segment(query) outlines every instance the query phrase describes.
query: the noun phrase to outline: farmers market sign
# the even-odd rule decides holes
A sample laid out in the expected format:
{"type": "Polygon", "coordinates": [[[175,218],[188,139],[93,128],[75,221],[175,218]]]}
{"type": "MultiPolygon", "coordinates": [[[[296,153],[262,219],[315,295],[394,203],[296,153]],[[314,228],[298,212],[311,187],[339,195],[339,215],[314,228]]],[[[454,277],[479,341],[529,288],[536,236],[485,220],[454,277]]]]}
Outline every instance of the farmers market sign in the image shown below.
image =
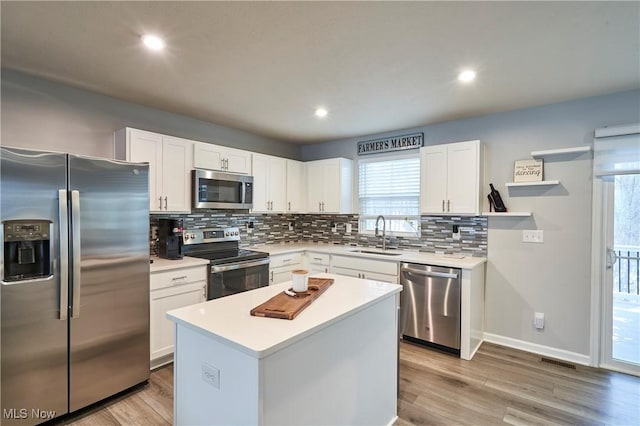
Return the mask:
{"type": "Polygon", "coordinates": [[[411,134],[367,141],[358,142],[357,148],[358,155],[364,155],[399,151],[413,149],[417,149],[423,146],[423,141],[424,137],[423,133],[416,133],[411,134]]]}

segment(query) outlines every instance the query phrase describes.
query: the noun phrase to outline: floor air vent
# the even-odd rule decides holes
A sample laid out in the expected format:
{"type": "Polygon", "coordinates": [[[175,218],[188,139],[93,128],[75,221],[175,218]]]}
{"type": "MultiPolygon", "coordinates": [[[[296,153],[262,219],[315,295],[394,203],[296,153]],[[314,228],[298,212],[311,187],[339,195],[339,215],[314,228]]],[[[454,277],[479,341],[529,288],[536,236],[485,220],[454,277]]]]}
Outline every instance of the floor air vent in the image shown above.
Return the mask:
{"type": "Polygon", "coordinates": [[[559,361],[553,359],[542,357],[541,362],[547,363],[571,369],[576,370],[576,366],[573,364],[565,362],[559,361]]]}

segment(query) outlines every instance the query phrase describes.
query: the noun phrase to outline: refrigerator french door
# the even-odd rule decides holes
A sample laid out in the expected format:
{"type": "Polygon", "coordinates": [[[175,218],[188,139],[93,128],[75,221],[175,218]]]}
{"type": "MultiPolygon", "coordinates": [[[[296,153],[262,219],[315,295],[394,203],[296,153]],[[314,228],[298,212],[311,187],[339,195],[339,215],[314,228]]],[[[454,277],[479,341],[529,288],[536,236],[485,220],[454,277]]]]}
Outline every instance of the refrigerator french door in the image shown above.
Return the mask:
{"type": "Polygon", "coordinates": [[[147,380],[149,376],[149,235],[148,166],[65,154],[0,147],[0,213],[2,238],[0,275],[1,335],[1,388],[2,424],[36,424],[84,407],[147,380]]]}

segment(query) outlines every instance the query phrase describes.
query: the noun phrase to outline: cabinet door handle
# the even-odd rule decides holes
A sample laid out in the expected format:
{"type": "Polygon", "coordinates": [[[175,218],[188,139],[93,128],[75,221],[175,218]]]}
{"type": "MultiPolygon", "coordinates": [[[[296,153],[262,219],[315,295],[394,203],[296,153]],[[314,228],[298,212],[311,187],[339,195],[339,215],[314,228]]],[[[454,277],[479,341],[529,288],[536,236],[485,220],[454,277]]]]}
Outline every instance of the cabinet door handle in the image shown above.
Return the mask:
{"type": "Polygon", "coordinates": [[[283,262],[288,262],[292,261],[292,259],[283,259],[283,262]]]}
{"type": "Polygon", "coordinates": [[[168,197],[166,196],[164,197],[165,205],[165,211],[168,210],[168,197]]]}
{"type": "Polygon", "coordinates": [[[323,201],[321,204],[322,208],[321,206],[321,211],[325,212],[323,211],[325,211],[325,206],[324,208],[325,203],[323,201]]]}
{"type": "Polygon", "coordinates": [[[318,206],[319,206],[318,211],[321,211],[321,204],[319,201],[318,206]]]}
{"type": "Polygon", "coordinates": [[[450,212],[450,200],[447,200],[447,212],[450,212]]]}
{"type": "Polygon", "coordinates": [[[172,281],[175,281],[185,279],[188,277],[186,276],[178,276],[180,277],[176,277],[172,278],[172,281]]]}
{"type": "Polygon", "coordinates": [[[160,196],[159,199],[159,210],[162,210],[162,196],[160,196]]]}
{"type": "Polygon", "coordinates": [[[322,261],[322,258],[320,258],[314,257],[313,259],[318,261],[322,261]]]}
{"type": "Polygon", "coordinates": [[[445,212],[445,201],[443,198],[442,203],[442,212],[445,212]]]}
{"type": "Polygon", "coordinates": [[[291,202],[288,202],[288,210],[291,211],[291,202]]]}
{"type": "Polygon", "coordinates": [[[270,280],[272,284],[274,280],[274,271],[271,271],[270,274],[270,280]]]}

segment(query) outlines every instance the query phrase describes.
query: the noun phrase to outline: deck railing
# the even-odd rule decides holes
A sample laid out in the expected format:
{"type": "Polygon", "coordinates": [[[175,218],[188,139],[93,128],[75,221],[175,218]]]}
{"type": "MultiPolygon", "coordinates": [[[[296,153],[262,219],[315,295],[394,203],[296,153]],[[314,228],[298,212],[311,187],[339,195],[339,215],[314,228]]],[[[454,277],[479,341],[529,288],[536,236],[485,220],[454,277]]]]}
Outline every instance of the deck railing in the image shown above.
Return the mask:
{"type": "Polygon", "coordinates": [[[630,246],[615,246],[614,251],[617,256],[617,260],[613,266],[614,291],[621,293],[640,295],[640,247],[630,246]]]}

